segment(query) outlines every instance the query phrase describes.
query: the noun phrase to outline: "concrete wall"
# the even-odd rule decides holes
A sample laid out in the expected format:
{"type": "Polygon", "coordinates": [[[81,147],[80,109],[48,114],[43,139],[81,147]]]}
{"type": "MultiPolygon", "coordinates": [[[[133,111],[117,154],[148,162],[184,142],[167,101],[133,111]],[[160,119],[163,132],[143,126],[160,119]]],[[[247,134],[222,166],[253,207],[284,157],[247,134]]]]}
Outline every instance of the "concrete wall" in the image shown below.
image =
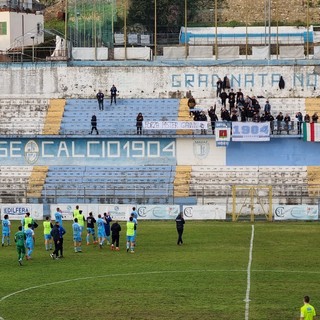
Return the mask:
{"type": "Polygon", "coordinates": [[[320,66],[234,66],[228,65],[218,66],[120,66],[68,67],[64,64],[53,65],[49,64],[31,64],[15,65],[0,65],[0,98],[11,97],[38,97],[93,98],[99,89],[106,90],[107,95],[113,83],[119,89],[119,98],[160,98],[184,96],[189,89],[196,98],[214,98],[217,78],[227,75],[230,79],[231,85],[236,91],[240,87],[245,94],[269,97],[313,97],[320,96],[320,66]],[[278,88],[279,78],[282,74],[286,84],[284,91],[278,88]]]}

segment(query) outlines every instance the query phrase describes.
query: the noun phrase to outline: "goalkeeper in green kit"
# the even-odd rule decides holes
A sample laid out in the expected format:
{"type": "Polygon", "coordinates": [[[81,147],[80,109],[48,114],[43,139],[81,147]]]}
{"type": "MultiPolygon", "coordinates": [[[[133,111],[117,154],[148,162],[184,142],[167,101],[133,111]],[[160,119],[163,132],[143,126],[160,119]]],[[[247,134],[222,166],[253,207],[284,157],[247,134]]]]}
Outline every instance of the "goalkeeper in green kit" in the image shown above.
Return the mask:
{"type": "Polygon", "coordinates": [[[26,252],[25,247],[26,234],[22,231],[22,226],[20,226],[18,227],[19,231],[15,234],[14,239],[15,241],[18,254],[18,261],[20,266],[22,266],[22,261],[24,257],[26,252]]]}

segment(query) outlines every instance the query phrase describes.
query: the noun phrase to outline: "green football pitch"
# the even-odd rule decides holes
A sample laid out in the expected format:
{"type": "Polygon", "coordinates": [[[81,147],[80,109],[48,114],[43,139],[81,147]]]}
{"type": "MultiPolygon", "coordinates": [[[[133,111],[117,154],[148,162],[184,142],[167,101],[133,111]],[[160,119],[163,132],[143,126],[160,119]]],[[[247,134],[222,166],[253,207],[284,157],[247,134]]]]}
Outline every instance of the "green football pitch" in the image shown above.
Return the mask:
{"type": "MultiPolygon", "coordinates": [[[[0,247],[0,265],[1,271],[0,294],[0,315],[4,320],[35,319],[39,320],[78,319],[98,320],[107,319],[189,319],[284,320],[299,319],[299,311],[304,295],[309,295],[316,310],[320,313],[320,229],[318,222],[260,222],[253,224],[245,222],[186,221],[183,246],[176,246],[177,236],[174,221],[139,221],[136,252],[132,254],[125,252],[125,223],[121,224],[123,229],[120,240],[120,252],[113,252],[107,245],[101,249],[97,245],[83,246],[83,253],[73,253],[71,222],[63,223],[67,231],[64,246],[64,259],[52,260],[44,248],[42,222],[36,230],[36,244],[32,261],[24,261],[22,267],[19,266],[14,243],[10,246],[0,247]]],[[[12,222],[11,240],[18,226],[18,222],[12,222]]]]}

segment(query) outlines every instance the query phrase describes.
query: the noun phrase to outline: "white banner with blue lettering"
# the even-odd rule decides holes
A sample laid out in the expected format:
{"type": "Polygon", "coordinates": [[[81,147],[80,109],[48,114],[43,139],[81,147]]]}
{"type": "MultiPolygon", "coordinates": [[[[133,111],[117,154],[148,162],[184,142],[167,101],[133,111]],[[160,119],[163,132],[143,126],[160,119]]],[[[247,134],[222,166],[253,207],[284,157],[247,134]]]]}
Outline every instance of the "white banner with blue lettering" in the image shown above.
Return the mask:
{"type": "Polygon", "coordinates": [[[274,220],[318,220],[318,206],[316,205],[275,205],[274,204],[273,209],[274,220]]]}
{"type": "MultiPolygon", "coordinates": [[[[138,220],[160,220],[175,219],[180,211],[179,205],[130,205],[108,204],[79,204],[79,210],[81,210],[86,218],[91,211],[96,219],[99,213],[103,216],[103,213],[109,212],[113,220],[124,221],[128,220],[133,210],[134,206],[138,215],[138,220]]],[[[62,211],[62,215],[64,220],[73,220],[73,212],[77,204],[57,204],[55,205],[50,205],[51,218],[54,220],[54,215],[58,207],[62,211]]]]}
{"type": "Polygon", "coordinates": [[[3,219],[4,215],[8,214],[9,216],[9,220],[22,220],[25,216],[26,213],[29,212],[32,218],[36,220],[42,220],[43,218],[43,205],[41,204],[2,204],[4,205],[0,205],[1,215],[1,219],[3,219]]]}
{"type": "Polygon", "coordinates": [[[226,206],[224,205],[197,205],[193,206],[192,205],[188,206],[183,206],[183,211],[184,217],[185,219],[196,220],[225,220],[226,218],[226,206]]]}
{"type": "Polygon", "coordinates": [[[251,122],[232,122],[232,141],[270,141],[270,123],[268,122],[261,123],[251,122]]]}
{"type": "Polygon", "coordinates": [[[132,138],[84,138],[80,139],[54,137],[52,138],[30,139],[24,138],[4,139],[0,139],[0,157],[1,165],[80,165],[136,165],[149,163],[170,165],[175,164],[176,148],[176,144],[175,139],[168,138],[154,139],[132,138]]]}
{"type": "Polygon", "coordinates": [[[147,130],[165,130],[190,129],[207,129],[207,127],[208,123],[204,121],[144,121],[143,124],[143,128],[147,130]]]}

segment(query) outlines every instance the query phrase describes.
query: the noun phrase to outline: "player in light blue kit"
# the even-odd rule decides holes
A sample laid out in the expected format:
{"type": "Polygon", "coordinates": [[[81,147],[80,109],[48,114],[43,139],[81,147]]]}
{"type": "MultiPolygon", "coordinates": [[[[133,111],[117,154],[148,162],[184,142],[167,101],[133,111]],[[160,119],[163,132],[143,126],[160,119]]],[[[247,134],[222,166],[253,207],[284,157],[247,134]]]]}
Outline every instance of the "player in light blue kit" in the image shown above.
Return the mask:
{"type": "Polygon", "coordinates": [[[11,223],[9,219],[9,217],[6,213],[6,215],[4,215],[4,219],[2,221],[2,246],[6,245],[5,244],[5,240],[7,240],[7,244],[9,247],[10,243],[10,233],[11,223]]]}
{"type": "Polygon", "coordinates": [[[29,260],[31,259],[31,255],[34,249],[34,245],[35,239],[34,231],[32,229],[32,225],[30,222],[28,225],[28,229],[27,229],[24,231],[26,235],[26,247],[28,251],[27,252],[26,259],[29,260]]]}
{"type": "Polygon", "coordinates": [[[73,232],[74,248],[75,253],[82,252],[81,243],[82,243],[81,232],[81,228],[78,222],[78,218],[76,218],[75,217],[74,222],[72,225],[73,232]]]}
{"type": "Polygon", "coordinates": [[[106,237],[105,230],[105,220],[103,219],[102,218],[100,213],[98,216],[97,222],[98,238],[100,248],[102,248],[102,246],[104,242],[106,237]]]}
{"type": "MultiPolygon", "coordinates": [[[[134,240],[136,243],[137,228],[137,224],[138,224],[136,216],[135,218],[135,213],[134,211],[131,213],[132,221],[133,222],[135,227],[134,230],[134,240]]],[[[134,207],[133,209],[135,209],[134,207]]]]}
{"type": "Polygon", "coordinates": [[[138,214],[136,210],[136,207],[133,207],[132,209],[132,213],[130,213],[134,215],[133,216],[137,221],[138,217],[138,214]]]}
{"type": "Polygon", "coordinates": [[[59,208],[57,208],[55,214],[55,221],[58,222],[59,222],[59,226],[63,226],[62,214],[62,210],[59,208]]]}

